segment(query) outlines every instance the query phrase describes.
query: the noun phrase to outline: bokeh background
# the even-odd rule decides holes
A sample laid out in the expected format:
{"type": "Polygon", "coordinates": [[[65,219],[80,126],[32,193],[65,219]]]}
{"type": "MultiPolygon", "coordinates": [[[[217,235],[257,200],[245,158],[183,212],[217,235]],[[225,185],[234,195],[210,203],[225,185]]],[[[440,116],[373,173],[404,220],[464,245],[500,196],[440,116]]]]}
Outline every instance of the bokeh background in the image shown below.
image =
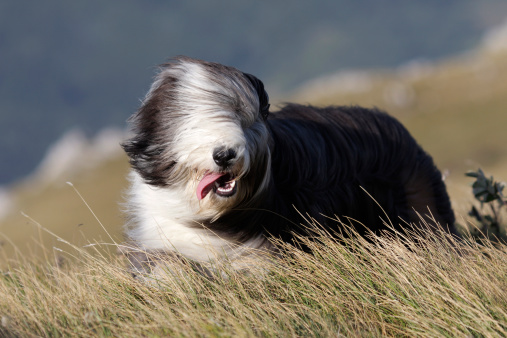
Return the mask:
{"type": "Polygon", "coordinates": [[[126,133],[126,120],[137,109],[159,65],[175,55],[185,55],[234,66],[263,79],[274,105],[287,101],[325,105],[357,104],[385,109],[403,122],[444,171],[458,218],[465,217],[472,198],[464,173],[479,167],[499,178],[507,178],[507,5],[506,0],[390,1],[366,0],[356,1],[334,0],[257,2],[244,0],[134,1],[108,1],[90,0],[81,2],[20,0],[0,2],[0,239],[6,259],[14,253],[37,252],[40,242],[58,247],[58,240],[41,229],[39,225],[75,243],[121,241],[121,203],[128,163],[119,146],[126,133]],[[66,182],[71,182],[86,202],[66,182]]]}

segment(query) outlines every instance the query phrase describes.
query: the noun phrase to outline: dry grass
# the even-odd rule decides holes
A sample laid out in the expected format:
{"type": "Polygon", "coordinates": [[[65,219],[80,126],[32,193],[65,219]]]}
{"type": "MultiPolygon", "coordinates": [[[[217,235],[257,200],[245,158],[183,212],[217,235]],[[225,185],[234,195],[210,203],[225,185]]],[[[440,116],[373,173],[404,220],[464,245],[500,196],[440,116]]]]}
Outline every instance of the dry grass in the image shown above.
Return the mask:
{"type": "MultiPolygon", "coordinates": [[[[131,278],[124,260],[99,246],[83,248],[85,241],[105,237],[103,229],[65,181],[72,179],[113,237],[120,238],[122,221],[117,205],[125,185],[124,177],[128,166],[125,158],[118,158],[83,176],[62,178],[61,186],[54,185],[42,191],[22,185],[12,189],[16,204],[13,213],[0,222],[0,232],[13,240],[4,244],[5,255],[0,265],[0,336],[200,336],[467,336],[507,336],[507,246],[484,241],[481,245],[473,242],[459,244],[460,251],[442,235],[413,234],[409,236],[374,237],[371,241],[353,236],[338,242],[324,235],[307,245],[313,249],[313,256],[286,246],[281,258],[264,268],[263,276],[235,273],[226,267],[219,267],[229,278],[208,279],[182,263],[172,263],[175,274],[160,279],[158,287],[142,284],[131,278]],[[20,216],[18,210],[23,210],[59,235],[49,235],[20,216]],[[66,237],[74,245],[58,240],[58,236],[66,237]]],[[[298,93],[293,101],[317,104],[358,104],[386,109],[402,121],[442,168],[452,170],[447,182],[457,215],[466,215],[471,203],[470,181],[462,173],[480,166],[500,178],[505,178],[507,103],[507,55],[483,55],[476,60],[464,59],[447,60],[431,66],[428,72],[416,78],[398,71],[372,75],[371,88],[365,91],[341,93],[330,85],[328,91],[298,93]],[[405,89],[414,96],[401,107],[390,100],[390,92],[397,88],[405,89]]]]}
{"type": "Polygon", "coordinates": [[[13,256],[16,249],[24,253],[30,252],[36,255],[42,254],[38,249],[38,245],[34,245],[33,239],[49,247],[56,245],[55,237],[45,233],[39,233],[36,227],[23,216],[21,212],[29,215],[58,235],[65,238],[75,244],[86,244],[90,241],[100,241],[107,238],[102,228],[76,193],[65,181],[72,181],[90,205],[94,212],[107,227],[109,233],[119,241],[122,237],[121,227],[124,222],[119,203],[123,200],[122,195],[127,186],[126,177],[129,166],[125,156],[120,156],[107,161],[96,168],[73,177],[64,176],[56,182],[45,187],[37,182],[24,182],[14,187],[11,191],[14,201],[12,212],[4,219],[0,219],[0,245],[9,257],[13,256]],[[9,238],[10,242],[3,238],[9,238]]]}
{"type": "Polygon", "coordinates": [[[234,272],[225,266],[219,267],[215,278],[206,278],[184,263],[171,263],[173,273],[149,285],[138,282],[131,277],[122,257],[102,255],[93,248],[78,248],[62,240],[58,249],[45,250],[47,260],[18,257],[0,276],[0,336],[168,336],[429,336],[507,336],[507,246],[488,243],[480,245],[474,242],[457,243],[443,234],[430,235],[426,232],[378,237],[374,236],[369,240],[352,235],[338,241],[322,233],[312,241],[303,239],[314,254],[308,254],[281,243],[283,257],[263,266],[263,276],[234,272]]]}

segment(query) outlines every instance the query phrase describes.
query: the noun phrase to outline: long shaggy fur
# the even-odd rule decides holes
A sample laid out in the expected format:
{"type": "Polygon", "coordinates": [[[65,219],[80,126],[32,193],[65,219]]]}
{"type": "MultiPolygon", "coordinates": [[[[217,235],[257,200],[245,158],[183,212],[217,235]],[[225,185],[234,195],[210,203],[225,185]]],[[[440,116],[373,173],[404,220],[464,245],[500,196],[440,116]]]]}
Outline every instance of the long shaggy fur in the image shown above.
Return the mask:
{"type": "Polygon", "coordinates": [[[127,204],[130,217],[127,232],[129,239],[144,250],[173,252],[200,263],[224,254],[239,261],[247,248],[269,248],[268,234],[291,242],[296,234],[306,234],[299,212],[310,215],[329,230],[339,230],[339,222],[329,220],[326,216],[352,219],[360,233],[365,233],[365,226],[376,232],[385,229],[382,207],[397,229],[409,222],[419,222],[419,214],[429,214],[428,208],[439,223],[454,233],[454,217],[441,174],[431,159],[397,120],[379,110],[344,106],[320,108],[289,103],[270,115],[268,97],[260,80],[234,68],[184,57],[179,57],[162,67],[140,109],[131,119],[134,136],[123,144],[133,168],[127,204]],[[213,174],[226,176],[230,183],[218,180],[201,192],[205,182],[213,174]]]}

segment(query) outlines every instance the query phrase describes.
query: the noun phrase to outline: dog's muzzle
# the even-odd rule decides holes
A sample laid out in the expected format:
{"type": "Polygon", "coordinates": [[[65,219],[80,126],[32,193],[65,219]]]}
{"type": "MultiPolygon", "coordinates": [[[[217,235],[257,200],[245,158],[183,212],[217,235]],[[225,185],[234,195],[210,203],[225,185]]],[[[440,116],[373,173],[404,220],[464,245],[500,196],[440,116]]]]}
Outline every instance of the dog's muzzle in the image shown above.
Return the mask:
{"type": "Polygon", "coordinates": [[[199,183],[196,191],[197,197],[200,200],[206,197],[211,192],[212,192],[221,197],[231,197],[237,192],[237,183],[235,180],[236,176],[227,171],[236,161],[237,154],[235,150],[231,148],[220,147],[214,149],[212,157],[219,168],[225,172],[207,172],[199,183]]]}

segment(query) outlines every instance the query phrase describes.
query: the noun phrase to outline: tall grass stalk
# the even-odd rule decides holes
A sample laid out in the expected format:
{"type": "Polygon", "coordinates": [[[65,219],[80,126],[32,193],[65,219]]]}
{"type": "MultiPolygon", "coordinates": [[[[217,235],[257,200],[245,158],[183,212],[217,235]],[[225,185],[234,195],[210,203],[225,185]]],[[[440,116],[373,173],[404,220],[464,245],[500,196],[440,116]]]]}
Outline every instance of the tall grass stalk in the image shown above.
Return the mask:
{"type": "Polygon", "coordinates": [[[99,336],[131,337],[148,336],[338,336],[426,336],[430,337],[481,336],[507,336],[507,249],[505,245],[467,241],[458,242],[444,233],[435,233],[427,230],[361,238],[350,228],[347,235],[337,241],[321,230],[311,239],[301,238],[303,245],[312,250],[312,255],[279,241],[280,257],[265,263],[261,272],[244,273],[231,270],[226,264],[215,267],[219,270],[213,278],[204,276],[184,262],[171,262],[171,274],[160,276],[157,282],[142,283],[132,278],[125,261],[121,256],[106,255],[95,247],[79,248],[63,240],[59,248],[46,249],[46,256],[56,258],[41,261],[31,257],[20,257],[3,270],[0,279],[0,336],[53,336],[78,337],[99,336]]]}

